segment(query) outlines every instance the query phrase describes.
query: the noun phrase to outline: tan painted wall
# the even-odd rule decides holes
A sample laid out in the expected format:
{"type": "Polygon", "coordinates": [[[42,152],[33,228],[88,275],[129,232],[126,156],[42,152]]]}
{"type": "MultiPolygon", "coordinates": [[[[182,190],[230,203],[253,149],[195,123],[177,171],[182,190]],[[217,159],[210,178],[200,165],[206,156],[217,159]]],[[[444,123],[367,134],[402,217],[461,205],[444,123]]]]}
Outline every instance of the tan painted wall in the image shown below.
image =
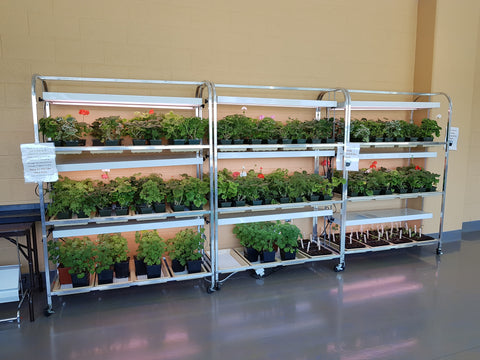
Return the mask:
{"type": "MultiPolygon", "coordinates": [[[[0,4],[0,120],[3,130],[0,134],[0,204],[27,203],[37,201],[31,185],[24,185],[18,144],[33,141],[30,101],[31,74],[79,76],[187,80],[211,80],[218,83],[263,84],[294,86],[340,86],[357,89],[398,90],[413,91],[417,33],[417,0],[366,0],[279,2],[274,0],[233,2],[219,0],[201,1],[147,0],[131,1],[123,0],[85,1],[61,0],[2,0],[0,4]]],[[[456,107],[456,124],[465,136],[471,131],[474,60],[478,46],[471,46],[472,32],[478,33],[478,6],[475,0],[464,0],[459,2],[439,1],[436,23],[432,89],[453,93],[456,107]]],[[[452,175],[448,180],[456,187],[463,184],[448,197],[447,230],[460,229],[464,195],[463,188],[469,141],[464,141],[460,151],[452,155],[452,175]]]]}
{"type": "Polygon", "coordinates": [[[478,117],[474,111],[478,108],[478,79],[479,57],[479,37],[480,3],[475,0],[463,0],[454,2],[447,0],[437,0],[436,23],[435,27],[432,75],[432,89],[443,90],[452,97],[454,107],[453,118],[453,126],[460,128],[460,135],[458,151],[450,152],[448,184],[446,207],[445,230],[454,230],[461,229],[463,221],[480,220],[480,207],[477,202],[478,194],[472,194],[466,193],[466,189],[472,189],[475,179],[467,177],[478,173],[478,146],[478,142],[471,137],[478,132],[478,117]]]}

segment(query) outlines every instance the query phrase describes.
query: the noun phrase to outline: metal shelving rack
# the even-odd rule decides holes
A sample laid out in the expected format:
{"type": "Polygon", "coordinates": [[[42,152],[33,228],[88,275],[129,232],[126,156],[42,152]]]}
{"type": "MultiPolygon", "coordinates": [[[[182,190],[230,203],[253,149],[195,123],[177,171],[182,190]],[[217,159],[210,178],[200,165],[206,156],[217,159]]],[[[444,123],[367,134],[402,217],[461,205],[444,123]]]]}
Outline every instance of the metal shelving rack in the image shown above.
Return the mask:
{"type": "MultiPolygon", "coordinates": [[[[296,108],[311,109],[315,111],[315,119],[319,120],[323,111],[329,115],[329,109],[337,107],[337,95],[349,104],[349,96],[347,91],[343,89],[262,86],[215,84],[214,91],[214,175],[215,182],[214,187],[218,189],[218,162],[223,160],[240,159],[256,159],[311,158],[314,163],[314,172],[319,173],[319,157],[336,157],[339,147],[343,147],[343,143],[302,144],[219,145],[217,137],[217,110],[219,106],[230,105],[281,108],[296,108]],[[260,93],[267,93],[265,97],[227,96],[229,91],[234,92],[239,91],[243,94],[260,93]],[[268,97],[269,92],[282,93],[282,96],[288,92],[289,96],[284,98],[268,97]],[[328,94],[333,99],[325,100],[321,99],[322,94],[328,94]],[[227,95],[217,95],[217,91],[227,93],[227,95]],[[316,97],[311,101],[307,96],[316,97]]],[[[333,216],[333,206],[339,206],[343,208],[344,200],[340,199],[325,201],[240,207],[234,208],[218,208],[218,196],[215,192],[215,213],[214,232],[216,237],[215,246],[215,252],[218,256],[215,268],[215,281],[217,288],[231,276],[237,272],[254,269],[258,276],[262,276],[266,268],[327,260],[338,260],[340,267],[344,262],[344,249],[343,245],[338,251],[332,250],[331,255],[310,256],[298,251],[295,260],[282,261],[277,258],[275,262],[267,263],[251,263],[244,257],[241,248],[228,248],[219,250],[218,246],[221,241],[218,234],[219,226],[253,222],[313,218],[312,235],[317,238],[317,221],[319,217],[333,216]],[[220,274],[228,274],[224,279],[219,279],[220,274]]],[[[349,116],[349,112],[345,112],[345,116],[349,116]]]]}
{"type": "MultiPolygon", "coordinates": [[[[91,154],[87,159],[76,160],[70,155],[68,160],[60,160],[56,168],[60,172],[100,170],[105,168],[112,169],[144,168],[163,166],[180,166],[187,165],[196,166],[197,176],[201,176],[204,159],[204,151],[209,153],[209,173],[213,174],[213,107],[213,86],[209,81],[199,82],[149,80],[65,77],[33,75],[31,94],[35,143],[40,143],[38,128],[38,116],[39,104],[42,103],[44,116],[49,116],[51,105],[106,107],[124,108],[189,109],[195,111],[195,116],[202,116],[203,108],[208,105],[209,131],[209,144],[195,145],[115,146],[56,147],[56,154],[91,154]],[[175,86],[193,88],[194,96],[184,97],[104,94],[57,92],[48,91],[50,84],[61,82],[85,88],[97,86],[109,87],[128,86],[160,86],[163,92],[175,86]],[[100,159],[105,156],[101,162],[96,160],[97,155],[100,159]]],[[[135,278],[125,282],[78,288],[66,289],[52,289],[49,265],[47,243],[49,233],[48,226],[53,238],[73,236],[84,236],[107,233],[172,228],[180,228],[188,226],[204,226],[206,218],[213,225],[215,214],[213,207],[213,177],[210,176],[210,209],[185,212],[126,216],[99,217],[84,219],[56,220],[46,221],[42,181],[38,183],[40,200],[47,298],[48,307],[46,313],[53,313],[52,304],[52,296],[153,284],[171,281],[197,279],[204,278],[209,284],[206,290],[212,290],[215,282],[214,271],[216,267],[216,256],[207,257],[207,253],[213,254],[216,247],[214,233],[210,230],[209,243],[210,251],[205,251],[203,271],[195,274],[175,275],[172,271],[165,276],[157,279],[139,280],[135,278]]]]}
{"type": "MultiPolygon", "coordinates": [[[[447,111],[446,121],[442,124],[445,134],[443,141],[427,142],[422,141],[408,142],[381,142],[357,143],[360,147],[359,159],[424,159],[437,157],[437,152],[423,151],[418,150],[430,148],[443,150],[444,158],[442,185],[441,190],[434,192],[427,192],[357,197],[347,197],[347,183],[343,188],[344,205],[342,209],[342,213],[335,216],[335,222],[341,225],[341,242],[345,244],[346,226],[367,225],[429,219],[433,218],[433,214],[423,210],[423,198],[441,197],[439,227],[438,236],[431,240],[382,246],[351,249],[345,250],[345,254],[377,251],[437,244],[437,254],[442,254],[442,240],[447,179],[449,148],[448,136],[451,124],[452,110],[452,101],[446,93],[424,93],[354,90],[348,90],[350,101],[339,103],[337,109],[344,109],[349,115],[353,111],[410,111],[410,121],[413,121],[415,112],[421,110],[427,110],[429,115],[431,109],[442,109],[447,111]],[[395,199],[404,199],[406,204],[405,208],[361,211],[347,211],[350,204],[363,202],[392,200],[395,199]],[[387,97],[395,99],[409,97],[412,101],[351,101],[352,96],[373,97],[387,97]],[[408,201],[419,197],[422,201],[421,209],[413,209],[408,207],[408,201]]],[[[345,150],[352,146],[350,139],[350,123],[351,115],[345,117],[345,150]]],[[[344,171],[344,178],[348,181],[348,171],[344,171]]],[[[345,158],[343,164],[345,170],[345,158]]]]}

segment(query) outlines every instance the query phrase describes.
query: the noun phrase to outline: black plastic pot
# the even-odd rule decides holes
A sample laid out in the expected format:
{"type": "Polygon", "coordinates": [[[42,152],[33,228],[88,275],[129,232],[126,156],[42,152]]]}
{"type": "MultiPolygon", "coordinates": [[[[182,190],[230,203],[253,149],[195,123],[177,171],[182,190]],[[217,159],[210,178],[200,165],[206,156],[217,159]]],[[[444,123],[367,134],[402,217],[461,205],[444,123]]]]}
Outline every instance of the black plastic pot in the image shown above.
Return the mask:
{"type": "Polygon", "coordinates": [[[105,217],[113,215],[112,214],[112,208],[110,207],[106,208],[103,208],[98,210],[99,214],[99,216],[105,217]]]}
{"type": "Polygon", "coordinates": [[[245,206],[246,203],[245,200],[240,200],[242,201],[235,201],[234,204],[235,207],[241,207],[245,206]]]}
{"type": "Polygon", "coordinates": [[[155,146],[162,145],[162,140],[160,139],[150,139],[149,141],[150,145],[155,146]]]}
{"type": "Polygon", "coordinates": [[[262,251],[264,252],[260,252],[260,259],[262,263],[273,262],[275,261],[275,251],[262,251]]]}
{"type": "Polygon", "coordinates": [[[189,145],[199,145],[201,141],[200,139],[189,139],[188,142],[189,145]]]}
{"type": "Polygon", "coordinates": [[[296,258],[296,250],[292,252],[286,252],[282,249],[280,249],[280,252],[281,260],[292,260],[296,258]]]}
{"type": "Polygon", "coordinates": [[[128,207],[116,207],[115,210],[116,215],[119,216],[123,216],[128,215],[129,210],[128,207]]]}
{"type": "Polygon", "coordinates": [[[64,212],[60,212],[56,214],[57,219],[70,219],[72,217],[72,213],[70,211],[66,211],[64,212]]]}
{"type": "Polygon", "coordinates": [[[223,201],[219,203],[220,207],[223,208],[231,207],[232,206],[232,202],[230,201],[223,201]]]}
{"type": "Polygon", "coordinates": [[[256,249],[249,247],[245,247],[244,250],[244,254],[246,258],[249,262],[254,262],[258,261],[259,253],[256,249]]]}
{"type": "Polygon", "coordinates": [[[234,139],[233,142],[234,145],[243,145],[244,143],[244,139],[234,139]]]}
{"type": "Polygon", "coordinates": [[[107,270],[102,270],[98,275],[97,273],[98,279],[98,284],[103,285],[101,284],[106,284],[113,283],[113,270],[111,269],[105,269],[107,270]]]}
{"type": "Polygon", "coordinates": [[[162,213],[166,211],[166,207],[165,203],[154,203],[154,211],[157,213],[162,213]]]}
{"type": "Polygon", "coordinates": [[[307,143],[307,139],[296,139],[296,143],[299,144],[305,144],[307,143]]]}
{"type": "Polygon", "coordinates": [[[146,266],[144,262],[143,259],[137,259],[135,256],[134,260],[135,268],[135,272],[137,276],[147,275],[146,266]]]}
{"type": "Polygon", "coordinates": [[[138,146],[147,145],[148,143],[146,139],[132,139],[132,142],[134,146],[138,146]]]}
{"type": "Polygon", "coordinates": [[[291,139],[282,139],[282,144],[292,144],[293,140],[291,139]]]}
{"type": "Polygon", "coordinates": [[[153,212],[153,208],[150,206],[143,205],[141,206],[137,206],[137,210],[139,214],[152,214],[153,212]]]}
{"type": "Polygon", "coordinates": [[[121,139],[117,139],[119,140],[106,140],[105,142],[105,146],[117,146],[121,145],[121,139]]]}
{"type": "Polygon", "coordinates": [[[251,203],[252,206],[258,206],[263,204],[263,200],[253,200],[251,203]]]}
{"type": "Polygon", "coordinates": [[[114,270],[116,279],[117,278],[125,278],[129,277],[130,273],[129,266],[129,261],[128,259],[125,261],[119,262],[114,264],[114,270]]]}
{"type": "Polygon", "coordinates": [[[172,210],[176,212],[185,211],[185,205],[181,204],[182,205],[171,205],[172,210]]]}
{"type": "Polygon", "coordinates": [[[161,264],[157,265],[146,265],[147,278],[149,279],[162,277],[161,276],[161,269],[162,265],[161,264]]]}
{"type": "Polygon", "coordinates": [[[188,273],[197,273],[201,272],[201,270],[202,260],[200,259],[196,260],[187,261],[187,267],[188,273]]]}
{"type": "Polygon", "coordinates": [[[181,265],[180,261],[176,259],[172,259],[172,271],[177,273],[185,271],[185,266],[183,265],[181,265]]]}
{"type": "Polygon", "coordinates": [[[82,287],[89,286],[90,282],[90,278],[89,274],[85,274],[83,278],[78,278],[77,274],[71,274],[72,282],[72,284],[74,288],[78,287],[82,287]]]}

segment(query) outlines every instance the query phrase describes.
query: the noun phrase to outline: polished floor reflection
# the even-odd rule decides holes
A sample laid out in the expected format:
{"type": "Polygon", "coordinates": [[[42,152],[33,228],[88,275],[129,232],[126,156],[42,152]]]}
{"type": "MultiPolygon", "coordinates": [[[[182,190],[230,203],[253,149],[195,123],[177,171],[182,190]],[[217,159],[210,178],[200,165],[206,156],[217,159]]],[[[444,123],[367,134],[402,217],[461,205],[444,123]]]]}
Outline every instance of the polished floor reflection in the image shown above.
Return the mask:
{"type": "MultiPolygon", "coordinates": [[[[434,248],[429,247],[348,257],[346,271],[338,274],[332,271],[334,263],[326,262],[282,268],[262,279],[255,279],[246,272],[237,274],[227,281],[219,292],[208,295],[201,281],[183,282],[54,298],[55,314],[47,319],[41,313],[42,304],[37,304],[37,319],[33,324],[24,319],[19,328],[14,324],[0,324],[0,359],[108,360],[113,359],[161,360],[166,359],[316,359],[355,360],[440,359],[453,360],[480,359],[480,287],[479,274],[480,233],[469,233],[461,241],[445,244],[443,257],[436,257],[434,248]]],[[[24,309],[25,319],[29,313],[24,309]]]]}

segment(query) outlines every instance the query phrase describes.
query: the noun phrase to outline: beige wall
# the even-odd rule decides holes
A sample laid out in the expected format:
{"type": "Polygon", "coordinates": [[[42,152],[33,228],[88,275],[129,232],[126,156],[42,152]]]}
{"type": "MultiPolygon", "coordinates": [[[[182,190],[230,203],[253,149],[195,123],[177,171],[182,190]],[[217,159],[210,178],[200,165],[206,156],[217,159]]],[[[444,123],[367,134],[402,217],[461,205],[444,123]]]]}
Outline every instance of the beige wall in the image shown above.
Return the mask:
{"type": "Polygon", "coordinates": [[[19,144],[33,141],[30,98],[31,74],[77,76],[188,80],[210,80],[219,83],[260,84],[275,85],[341,87],[360,89],[409,91],[424,86],[451,94],[455,104],[454,125],[460,127],[461,141],[459,151],[452,153],[445,230],[459,229],[463,220],[479,220],[478,194],[471,198],[464,192],[478,182],[478,142],[470,140],[479,130],[478,122],[473,121],[480,86],[479,43],[479,5],[477,0],[450,1],[446,0],[342,0],[307,0],[296,2],[263,1],[185,0],[137,0],[74,1],[70,0],[2,0],[0,4],[0,121],[3,130],[0,134],[0,204],[37,202],[32,185],[24,184],[19,149],[19,144]],[[467,170],[472,177],[465,181],[467,170]],[[417,5],[419,29],[417,34],[417,5]]]}

